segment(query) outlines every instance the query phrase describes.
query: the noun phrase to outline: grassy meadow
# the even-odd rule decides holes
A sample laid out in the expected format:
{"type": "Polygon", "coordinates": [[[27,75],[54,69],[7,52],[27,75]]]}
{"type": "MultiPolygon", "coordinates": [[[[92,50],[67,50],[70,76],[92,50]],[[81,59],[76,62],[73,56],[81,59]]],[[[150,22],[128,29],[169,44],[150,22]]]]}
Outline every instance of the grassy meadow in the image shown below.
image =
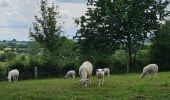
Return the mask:
{"type": "Polygon", "coordinates": [[[87,88],[83,88],[80,84],[78,80],[79,80],[79,78],[73,79],[69,79],[59,78],[51,79],[33,80],[29,80],[21,81],[10,83],[6,81],[7,82],[0,82],[0,96],[1,100],[170,100],[170,72],[160,72],[157,77],[147,77],[143,79],[139,78],[139,74],[130,74],[112,75],[108,77],[105,77],[105,82],[103,86],[98,86],[97,84],[97,80],[95,76],[92,77],[92,84],[87,88]]]}

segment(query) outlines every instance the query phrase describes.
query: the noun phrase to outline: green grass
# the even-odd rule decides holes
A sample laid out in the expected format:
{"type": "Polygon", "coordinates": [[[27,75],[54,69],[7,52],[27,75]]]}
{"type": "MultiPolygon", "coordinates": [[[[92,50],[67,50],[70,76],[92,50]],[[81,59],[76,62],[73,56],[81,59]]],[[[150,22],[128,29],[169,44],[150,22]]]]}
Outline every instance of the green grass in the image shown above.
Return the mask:
{"type": "Polygon", "coordinates": [[[105,78],[105,81],[104,86],[97,86],[97,81],[96,77],[92,77],[92,84],[87,88],[83,88],[78,81],[79,79],[80,78],[72,79],[68,79],[60,78],[52,79],[36,80],[32,80],[20,81],[11,83],[7,82],[0,82],[0,96],[1,100],[5,99],[6,100],[170,100],[170,72],[162,72],[160,73],[159,73],[158,77],[147,77],[143,79],[139,78],[139,74],[132,74],[112,75],[110,76],[105,78]]]}

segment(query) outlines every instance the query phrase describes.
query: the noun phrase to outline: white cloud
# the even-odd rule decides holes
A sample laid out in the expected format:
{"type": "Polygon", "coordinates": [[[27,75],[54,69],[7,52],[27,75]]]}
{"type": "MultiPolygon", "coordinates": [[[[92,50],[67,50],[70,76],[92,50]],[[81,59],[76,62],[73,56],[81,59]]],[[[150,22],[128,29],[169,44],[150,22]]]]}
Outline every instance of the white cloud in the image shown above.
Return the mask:
{"type": "MultiPolygon", "coordinates": [[[[9,40],[15,38],[21,40],[29,40],[28,35],[28,31],[32,26],[32,22],[34,22],[34,15],[39,15],[39,9],[40,9],[38,4],[40,0],[0,0],[0,36],[1,36],[0,40],[4,39],[8,39],[9,40]]],[[[86,7],[85,3],[80,3],[84,0],[71,0],[73,1],[72,3],[70,2],[68,3],[69,0],[66,0],[62,2],[61,0],[56,2],[55,1],[57,0],[48,0],[50,1],[49,3],[55,2],[59,7],[60,14],[62,18],[62,22],[63,20],[65,23],[64,28],[65,26],[64,31],[67,33],[65,34],[70,36],[74,34],[76,27],[75,28],[73,17],[79,17],[85,13],[86,7]]]]}
{"type": "Polygon", "coordinates": [[[15,38],[15,39],[20,40],[28,40],[28,35],[24,34],[27,33],[28,33],[29,30],[24,28],[16,29],[18,28],[0,28],[0,40],[11,40],[15,38]]]}
{"type": "Polygon", "coordinates": [[[87,10],[86,4],[78,3],[60,3],[59,6],[59,10],[61,14],[62,18],[62,19],[65,23],[64,30],[66,32],[66,36],[70,36],[68,37],[70,38],[75,35],[76,29],[75,25],[76,26],[74,22],[74,18],[80,17],[81,16],[85,14],[86,8],[87,10]]]}
{"type": "Polygon", "coordinates": [[[12,5],[11,0],[0,0],[0,5],[1,9],[3,7],[8,7],[12,5]]]}

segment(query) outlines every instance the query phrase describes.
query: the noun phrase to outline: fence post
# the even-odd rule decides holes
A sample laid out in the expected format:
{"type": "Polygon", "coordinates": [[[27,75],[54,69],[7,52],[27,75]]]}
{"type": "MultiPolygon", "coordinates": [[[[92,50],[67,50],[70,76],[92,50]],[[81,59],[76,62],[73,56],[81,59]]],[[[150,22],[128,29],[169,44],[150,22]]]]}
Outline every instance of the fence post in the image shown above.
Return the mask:
{"type": "Polygon", "coordinates": [[[37,66],[34,67],[35,79],[37,79],[38,73],[37,66]]]}

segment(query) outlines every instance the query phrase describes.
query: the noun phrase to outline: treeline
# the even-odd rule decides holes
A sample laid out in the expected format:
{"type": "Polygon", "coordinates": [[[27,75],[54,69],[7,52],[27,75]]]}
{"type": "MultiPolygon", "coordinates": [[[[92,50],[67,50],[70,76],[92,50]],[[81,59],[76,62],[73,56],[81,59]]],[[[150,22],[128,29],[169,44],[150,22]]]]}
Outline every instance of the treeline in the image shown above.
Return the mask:
{"type": "Polygon", "coordinates": [[[8,52],[9,51],[19,53],[27,53],[28,51],[28,45],[29,41],[18,41],[15,39],[11,40],[6,40],[0,41],[0,51],[3,52],[3,51],[8,52]]]}
{"type": "MultiPolygon", "coordinates": [[[[83,62],[87,60],[93,63],[94,68],[102,68],[107,67],[111,69],[111,73],[141,72],[142,68],[148,64],[153,63],[158,65],[160,71],[170,71],[170,21],[164,19],[169,16],[169,12],[165,9],[169,3],[167,1],[143,0],[145,1],[133,0],[97,0],[99,1],[91,0],[87,2],[88,9],[84,16],[76,19],[75,22],[80,29],[76,31],[78,32],[74,35],[74,39],[69,39],[65,37],[62,28],[62,23],[58,20],[60,17],[58,9],[58,5],[57,8],[54,3],[50,6],[46,0],[41,0],[40,11],[40,16],[35,16],[35,21],[31,30],[30,28],[29,36],[34,41],[30,41],[28,45],[28,54],[19,54],[15,55],[9,59],[5,60],[8,70],[16,68],[20,70],[23,78],[33,78],[34,67],[38,67],[38,73],[39,77],[54,77],[62,75],[63,76],[69,70],[74,69],[77,73],[79,67],[83,62]]],[[[0,67],[3,69],[5,67],[0,67]]]]}
{"type": "Polygon", "coordinates": [[[28,44],[28,41],[18,41],[15,39],[11,40],[6,40],[0,41],[0,46],[1,50],[5,48],[26,48],[28,44]]]}

